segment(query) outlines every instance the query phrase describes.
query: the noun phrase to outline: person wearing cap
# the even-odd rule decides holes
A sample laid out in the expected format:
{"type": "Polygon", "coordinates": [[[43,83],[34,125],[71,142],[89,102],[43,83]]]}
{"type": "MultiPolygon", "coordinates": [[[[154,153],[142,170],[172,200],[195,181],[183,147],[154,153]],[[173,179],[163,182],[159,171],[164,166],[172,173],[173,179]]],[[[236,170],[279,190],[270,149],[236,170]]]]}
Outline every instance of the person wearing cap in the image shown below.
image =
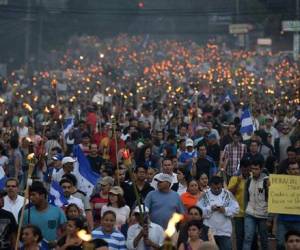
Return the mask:
{"type": "Polygon", "coordinates": [[[49,164],[49,166],[44,174],[44,179],[48,182],[50,183],[52,179],[53,174],[58,172],[62,167],[62,162],[63,156],[60,154],[56,154],[50,159],[52,160],[49,164]]]}
{"type": "Polygon", "coordinates": [[[6,196],[6,192],[4,190],[0,190],[0,249],[3,250],[10,250],[14,248],[18,227],[15,219],[13,214],[7,210],[3,209],[4,203],[4,197],[6,196]]]}
{"type": "Polygon", "coordinates": [[[271,143],[272,146],[274,146],[274,142],[279,136],[278,130],[273,126],[273,118],[269,115],[267,115],[265,121],[265,126],[264,128],[265,132],[270,133],[272,138],[271,143]]]}
{"type": "Polygon", "coordinates": [[[151,222],[148,215],[149,209],[143,205],[139,208],[137,205],[134,210],[135,217],[137,218],[138,222],[137,224],[134,224],[129,227],[127,235],[127,240],[126,245],[128,250],[138,250],[155,249],[159,249],[163,245],[164,239],[164,232],[163,228],[159,225],[151,222]]]}
{"type": "Polygon", "coordinates": [[[130,212],[130,208],[126,205],[124,198],[124,192],[122,188],[118,186],[114,186],[109,190],[108,201],[109,199],[108,204],[103,206],[101,210],[101,218],[105,212],[109,210],[109,211],[113,211],[116,215],[116,220],[117,228],[121,228],[122,225],[126,223],[126,221],[129,217],[130,212]]]}
{"type": "Polygon", "coordinates": [[[188,138],[185,143],[186,151],[181,153],[181,155],[179,157],[179,162],[181,163],[190,170],[192,167],[192,162],[194,158],[197,158],[197,152],[198,151],[194,150],[194,143],[192,139],[188,138]]]}
{"type": "Polygon", "coordinates": [[[213,128],[213,122],[210,120],[209,119],[206,123],[206,127],[208,128],[209,135],[210,134],[216,135],[215,136],[218,143],[220,139],[220,137],[219,133],[217,129],[213,128]]]}
{"type": "Polygon", "coordinates": [[[218,143],[216,135],[212,133],[210,133],[207,137],[207,155],[209,156],[213,159],[216,164],[218,164],[220,159],[220,151],[221,153],[220,145],[218,143]]]}
{"type": "Polygon", "coordinates": [[[74,169],[74,164],[76,161],[76,160],[69,156],[67,156],[63,158],[61,164],[62,164],[62,168],[57,171],[58,172],[53,173],[52,178],[53,182],[54,181],[60,182],[62,178],[62,176],[66,174],[73,173],[74,169]]]}
{"type": "Polygon", "coordinates": [[[171,190],[171,185],[173,181],[172,176],[163,173],[154,177],[156,179],[157,185],[158,190],[151,191],[145,198],[145,205],[149,208],[150,220],[155,223],[158,224],[164,228],[166,228],[167,224],[173,213],[177,212],[183,214],[185,210],[180,198],[179,194],[171,190]]]}
{"type": "Polygon", "coordinates": [[[92,195],[90,199],[90,204],[91,202],[92,207],[94,222],[96,226],[100,225],[101,210],[104,205],[107,205],[108,201],[109,202],[108,198],[109,194],[109,190],[110,190],[114,183],[114,179],[110,176],[106,176],[102,178],[99,184],[100,184],[100,188],[93,194],[92,195]]]}
{"type": "Polygon", "coordinates": [[[292,145],[292,142],[290,137],[293,131],[292,132],[288,124],[283,124],[282,128],[280,132],[281,132],[280,136],[276,139],[275,140],[274,144],[276,159],[277,157],[278,162],[280,162],[285,159],[287,158],[287,148],[292,145]]]}
{"type": "Polygon", "coordinates": [[[34,181],[29,189],[30,200],[32,205],[31,207],[27,207],[24,214],[23,225],[32,224],[38,226],[41,230],[44,237],[50,244],[54,244],[58,237],[59,232],[63,224],[67,222],[64,212],[59,207],[49,204],[47,199],[48,193],[42,182],[34,181]]]}

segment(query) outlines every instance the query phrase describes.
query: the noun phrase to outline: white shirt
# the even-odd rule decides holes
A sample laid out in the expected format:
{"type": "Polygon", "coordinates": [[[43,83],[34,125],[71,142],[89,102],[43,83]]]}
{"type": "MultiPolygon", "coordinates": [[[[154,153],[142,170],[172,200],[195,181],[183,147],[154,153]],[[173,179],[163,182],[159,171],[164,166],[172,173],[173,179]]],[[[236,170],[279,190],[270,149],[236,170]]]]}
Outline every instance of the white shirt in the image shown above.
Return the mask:
{"type": "Polygon", "coordinates": [[[4,198],[4,205],[3,209],[12,213],[14,216],[16,220],[17,223],[18,221],[18,216],[19,212],[22,207],[24,203],[24,197],[19,195],[17,196],[16,200],[12,200],[6,195],[4,198]]]}
{"type": "Polygon", "coordinates": [[[101,217],[102,217],[105,211],[111,211],[115,212],[116,216],[116,223],[117,228],[118,228],[122,227],[120,226],[126,223],[126,221],[129,217],[130,212],[130,208],[126,205],[122,207],[118,208],[117,208],[110,206],[104,205],[101,210],[101,217]]]}
{"type": "MultiPolygon", "coordinates": [[[[61,168],[57,171],[53,170],[52,176],[52,180],[58,182],[59,184],[60,180],[61,182],[62,176],[66,174],[63,169],[64,168],[61,168]]],[[[71,172],[71,173],[77,177],[75,173],[73,172],[71,172]]]]}
{"type": "Polygon", "coordinates": [[[67,197],[68,204],[76,204],[82,212],[84,216],[85,214],[85,212],[84,205],[81,199],[73,196],[71,195],[68,199],[67,197]]]}
{"type": "MultiPolygon", "coordinates": [[[[146,249],[143,238],[142,237],[138,243],[136,249],[134,246],[134,241],[137,236],[140,232],[142,228],[142,226],[138,224],[133,224],[135,225],[130,226],[127,233],[127,240],[126,245],[128,250],[144,250],[146,249]]],[[[150,222],[149,227],[149,232],[148,237],[151,241],[160,246],[162,246],[164,241],[164,231],[162,227],[160,225],[150,222]]]]}

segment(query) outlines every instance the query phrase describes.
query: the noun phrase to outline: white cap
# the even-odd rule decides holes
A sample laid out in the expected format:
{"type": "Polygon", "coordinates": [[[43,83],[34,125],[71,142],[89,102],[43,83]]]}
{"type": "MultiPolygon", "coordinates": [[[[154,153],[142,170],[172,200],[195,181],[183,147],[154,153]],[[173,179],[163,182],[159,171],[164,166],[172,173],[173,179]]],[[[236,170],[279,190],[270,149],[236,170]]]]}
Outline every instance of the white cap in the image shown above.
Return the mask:
{"type": "Polygon", "coordinates": [[[167,174],[161,173],[159,174],[158,174],[153,178],[157,181],[162,182],[169,182],[171,185],[173,180],[172,178],[173,177],[167,174]]]}
{"type": "MultiPolygon", "coordinates": [[[[149,213],[149,211],[148,207],[147,207],[143,205],[141,205],[142,214],[143,213],[149,213]]],[[[136,206],[134,210],[134,213],[140,213],[140,209],[139,206],[136,206]]]]}
{"type": "Polygon", "coordinates": [[[187,147],[191,146],[192,148],[194,145],[194,143],[192,139],[188,138],[187,140],[186,138],[185,146],[187,147]]]}
{"type": "Polygon", "coordinates": [[[67,156],[68,157],[64,157],[62,160],[62,165],[66,164],[67,163],[73,163],[77,161],[71,157],[67,156]]]}

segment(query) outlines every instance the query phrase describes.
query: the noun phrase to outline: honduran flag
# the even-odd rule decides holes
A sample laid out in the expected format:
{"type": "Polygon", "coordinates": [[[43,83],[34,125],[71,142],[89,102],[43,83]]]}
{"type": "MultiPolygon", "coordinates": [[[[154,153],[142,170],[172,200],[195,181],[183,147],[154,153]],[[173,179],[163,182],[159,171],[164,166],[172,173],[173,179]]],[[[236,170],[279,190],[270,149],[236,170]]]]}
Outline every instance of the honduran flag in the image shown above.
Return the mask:
{"type": "Polygon", "coordinates": [[[2,166],[0,166],[0,190],[3,190],[5,188],[5,184],[7,179],[7,177],[4,170],[2,166]]]}
{"type": "Polygon", "coordinates": [[[243,134],[252,134],[254,131],[254,127],[250,112],[248,108],[245,108],[242,113],[241,120],[241,125],[240,132],[243,134]]]}
{"type": "Polygon", "coordinates": [[[79,189],[84,192],[89,196],[92,194],[93,189],[100,177],[100,174],[97,173],[93,171],[88,160],[84,154],[80,146],[76,145],[73,149],[73,157],[78,159],[77,160],[74,166],[74,171],[78,181],[78,189],[79,189]]]}
{"type": "Polygon", "coordinates": [[[63,193],[63,189],[61,187],[58,182],[52,180],[49,192],[49,203],[56,206],[61,207],[68,205],[68,202],[63,193]]]}
{"type": "Polygon", "coordinates": [[[66,119],[65,120],[63,127],[63,135],[66,136],[66,135],[74,126],[74,118],[72,117],[70,117],[66,119]]]}

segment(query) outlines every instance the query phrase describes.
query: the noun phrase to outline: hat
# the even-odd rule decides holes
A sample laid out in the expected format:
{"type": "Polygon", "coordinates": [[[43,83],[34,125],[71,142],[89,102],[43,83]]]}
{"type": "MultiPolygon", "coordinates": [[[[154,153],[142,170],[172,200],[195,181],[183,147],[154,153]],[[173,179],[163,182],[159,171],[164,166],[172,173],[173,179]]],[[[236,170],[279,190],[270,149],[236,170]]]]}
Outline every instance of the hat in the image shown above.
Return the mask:
{"type": "Polygon", "coordinates": [[[208,130],[208,128],[204,126],[200,125],[199,124],[196,128],[196,131],[201,130],[208,130]]]}
{"type": "Polygon", "coordinates": [[[101,185],[107,185],[108,184],[113,185],[114,181],[114,179],[110,176],[106,176],[102,178],[100,182],[101,185]]]}
{"type": "Polygon", "coordinates": [[[217,138],[216,134],[212,133],[210,133],[207,138],[210,139],[217,139],[217,138]]]}
{"type": "Polygon", "coordinates": [[[110,190],[109,193],[116,194],[114,195],[119,195],[123,196],[124,194],[123,189],[121,187],[117,186],[113,186],[110,190]]]}
{"type": "Polygon", "coordinates": [[[266,115],[265,119],[268,120],[272,120],[273,122],[273,118],[269,115],[266,115]]]}
{"type": "MultiPolygon", "coordinates": [[[[149,213],[149,211],[148,207],[147,207],[143,205],[141,207],[142,213],[149,213]]],[[[140,213],[140,209],[139,206],[136,206],[134,210],[134,213],[140,213]]]]}
{"type": "Polygon", "coordinates": [[[162,174],[157,174],[159,175],[155,176],[155,180],[159,182],[170,182],[168,183],[172,184],[172,176],[169,176],[171,175],[160,173],[162,174]]]}
{"type": "Polygon", "coordinates": [[[74,163],[76,160],[69,156],[65,157],[62,159],[62,165],[66,164],[67,163],[74,163]]]}
{"type": "Polygon", "coordinates": [[[195,146],[194,145],[194,143],[192,139],[188,138],[188,140],[187,138],[185,143],[186,147],[188,147],[190,146],[191,147],[195,146]]]}
{"type": "Polygon", "coordinates": [[[60,154],[57,154],[53,156],[52,159],[52,160],[57,161],[61,161],[63,158],[64,157],[60,154]]]}

